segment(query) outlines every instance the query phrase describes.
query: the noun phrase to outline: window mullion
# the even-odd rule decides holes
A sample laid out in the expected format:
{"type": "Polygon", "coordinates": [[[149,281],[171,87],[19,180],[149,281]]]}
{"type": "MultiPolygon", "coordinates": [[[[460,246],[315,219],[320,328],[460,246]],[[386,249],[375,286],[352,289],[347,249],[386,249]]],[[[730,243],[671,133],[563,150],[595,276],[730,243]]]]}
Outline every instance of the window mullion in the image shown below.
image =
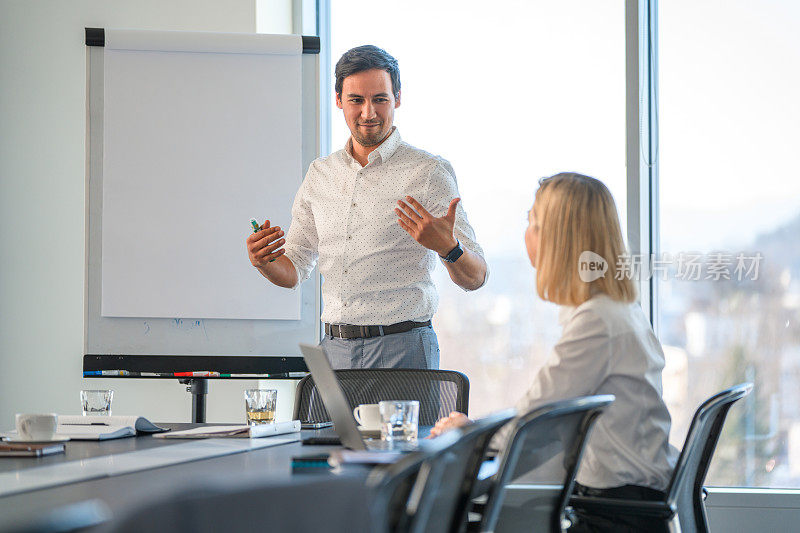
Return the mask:
{"type": "Polygon", "coordinates": [[[650,257],[659,252],[658,237],[659,230],[658,207],[657,78],[657,28],[656,24],[657,0],[626,0],[625,8],[626,26],[626,142],[628,244],[631,255],[641,257],[642,270],[639,279],[639,290],[642,307],[658,334],[658,327],[656,299],[657,283],[651,276],[650,257]]]}

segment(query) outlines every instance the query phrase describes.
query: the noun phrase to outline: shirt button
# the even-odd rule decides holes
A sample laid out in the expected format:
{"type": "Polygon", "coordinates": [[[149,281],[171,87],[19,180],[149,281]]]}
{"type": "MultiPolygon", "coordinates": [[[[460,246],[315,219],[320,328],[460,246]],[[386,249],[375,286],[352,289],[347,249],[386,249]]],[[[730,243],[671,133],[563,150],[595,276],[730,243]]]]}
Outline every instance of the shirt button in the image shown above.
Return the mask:
{"type": "Polygon", "coordinates": [[[352,207],[356,207],[356,203],[352,203],[352,207]]]}
{"type": "Polygon", "coordinates": [[[348,240],[351,240],[352,238],[351,234],[350,236],[349,234],[347,237],[348,240]]]}
{"type": "Polygon", "coordinates": [[[343,303],[343,307],[346,307],[347,305],[347,303],[343,303]]]}
{"type": "Polygon", "coordinates": [[[348,273],[348,270],[344,270],[343,273],[346,274],[348,273]]]}

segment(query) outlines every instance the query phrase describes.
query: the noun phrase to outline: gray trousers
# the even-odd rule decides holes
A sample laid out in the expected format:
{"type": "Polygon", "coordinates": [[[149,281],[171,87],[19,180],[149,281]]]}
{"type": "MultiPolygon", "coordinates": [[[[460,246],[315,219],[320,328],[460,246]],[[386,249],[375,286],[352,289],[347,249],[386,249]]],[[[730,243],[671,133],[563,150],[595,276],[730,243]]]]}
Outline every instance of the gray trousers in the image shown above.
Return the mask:
{"type": "Polygon", "coordinates": [[[343,339],[325,335],[321,343],[327,354],[334,369],[369,368],[416,368],[439,369],[439,348],[437,338],[432,326],[413,328],[407,332],[369,338],[343,339]]]}

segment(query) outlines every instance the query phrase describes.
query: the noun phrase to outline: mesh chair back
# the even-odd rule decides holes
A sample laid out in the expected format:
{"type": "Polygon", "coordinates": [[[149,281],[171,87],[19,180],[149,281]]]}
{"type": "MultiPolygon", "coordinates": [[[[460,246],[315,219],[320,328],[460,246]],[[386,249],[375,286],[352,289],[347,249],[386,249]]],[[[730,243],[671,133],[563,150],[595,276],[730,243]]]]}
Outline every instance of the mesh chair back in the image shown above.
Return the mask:
{"type": "Polygon", "coordinates": [[[533,469],[546,470],[548,478],[541,480],[563,486],[555,501],[547,502],[545,515],[541,524],[527,524],[527,529],[558,532],[563,531],[565,509],[574,485],[575,477],[586,442],[596,419],[608,405],[614,401],[614,395],[597,395],[599,396],[582,397],[545,404],[518,418],[515,427],[503,452],[495,482],[489,491],[480,531],[493,531],[499,518],[504,498],[506,485],[513,479],[533,469]]]}
{"type": "Polygon", "coordinates": [[[446,433],[438,438],[420,441],[420,450],[404,456],[396,462],[388,466],[373,469],[367,480],[366,486],[373,491],[372,508],[374,531],[400,533],[419,530],[426,517],[416,514],[423,502],[423,493],[426,489],[436,492],[439,488],[443,470],[450,462],[448,451],[457,443],[461,436],[461,432],[456,430],[446,433]]]}
{"type": "Polygon", "coordinates": [[[507,409],[476,421],[472,424],[461,429],[462,437],[450,448],[446,457],[446,468],[442,469],[438,490],[434,491],[427,485],[421,498],[422,506],[417,510],[418,518],[415,522],[418,527],[424,524],[424,531],[458,532],[466,523],[474,485],[476,481],[491,438],[501,427],[513,420],[516,414],[515,409],[507,409]]]}
{"type": "Polygon", "coordinates": [[[726,417],[732,404],[750,393],[753,387],[753,383],[742,383],[718,393],[706,400],[695,412],[684,444],[667,491],[667,503],[678,516],[682,532],[687,533],[697,531],[704,532],[709,531],[702,494],[704,481],[726,417]]]}
{"type": "MultiPolygon", "coordinates": [[[[420,404],[419,425],[432,427],[439,418],[449,415],[450,411],[468,412],[469,381],[465,375],[457,371],[418,369],[343,369],[334,371],[345,395],[352,409],[361,404],[371,404],[386,400],[418,400],[420,404]]],[[[294,419],[313,422],[325,422],[331,419],[317,391],[312,376],[308,375],[299,382],[295,400],[294,419]]]]}

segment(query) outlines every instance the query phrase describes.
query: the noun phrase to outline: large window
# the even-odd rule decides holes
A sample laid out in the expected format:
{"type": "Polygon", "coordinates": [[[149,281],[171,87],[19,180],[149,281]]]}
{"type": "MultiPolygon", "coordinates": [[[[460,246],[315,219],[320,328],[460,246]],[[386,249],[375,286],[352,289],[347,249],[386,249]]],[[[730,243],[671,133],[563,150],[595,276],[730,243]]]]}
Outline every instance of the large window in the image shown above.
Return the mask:
{"type": "MultiPolygon", "coordinates": [[[[602,179],[612,190],[625,223],[625,118],[624,5],[622,1],[480,1],[394,2],[370,0],[337,0],[331,4],[332,64],[350,47],[371,43],[384,48],[399,60],[402,84],[402,103],[394,119],[405,141],[446,158],[453,164],[466,211],[486,254],[491,271],[488,284],[476,292],[466,293],[451,283],[443,267],[436,272],[441,301],[434,322],[441,348],[441,367],[462,371],[471,378],[470,415],[480,416],[513,404],[523,394],[561,332],[556,323],[556,307],[538,300],[534,286],[535,274],[524,251],[523,234],[538,178],[562,171],[579,171],[602,179]]],[[[340,111],[332,105],[332,150],[341,149],[349,134],[340,111]]]]}
{"type": "MultiPolygon", "coordinates": [[[[652,118],[659,133],[654,163],[659,170],[658,213],[640,213],[642,220],[654,220],[660,243],[655,274],[655,320],[665,352],[664,395],[673,417],[671,441],[680,448],[694,410],[703,399],[727,386],[746,380],[756,382],[755,392],[732,410],[708,477],[709,485],[800,487],[800,181],[793,157],[800,143],[800,106],[798,98],[800,52],[795,29],[800,23],[800,5],[795,0],[710,2],[672,0],[658,3],[658,109],[652,118]]],[[[441,367],[462,370],[472,379],[471,414],[478,416],[513,403],[527,386],[560,333],[555,320],[556,308],[535,297],[535,275],[524,253],[522,234],[538,177],[565,170],[583,171],[609,184],[626,228],[624,1],[403,2],[336,0],[331,9],[332,66],[345,50],[367,42],[385,48],[400,61],[404,94],[395,120],[405,140],[453,162],[465,207],[492,269],[488,286],[469,294],[452,285],[443,268],[436,273],[442,303],[434,320],[442,352],[441,367]]],[[[349,133],[336,107],[331,118],[333,150],[342,147],[349,133]]]]}
{"type": "Polygon", "coordinates": [[[800,5],[795,0],[707,2],[672,0],[660,3],[660,169],[661,247],[674,266],[659,283],[659,332],[669,362],[664,382],[673,416],[673,440],[681,443],[695,406],[706,396],[731,384],[747,380],[756,382],[755,392],[731,412],[708,478],[708,484],[785,487],[800,487],[800,183],[796,155],[800,140],[800,105],[798,101],[800,50],[796,29],[800,23],[800,5]],[[688,267],[692,259],[699,267],[688,267]]]}

